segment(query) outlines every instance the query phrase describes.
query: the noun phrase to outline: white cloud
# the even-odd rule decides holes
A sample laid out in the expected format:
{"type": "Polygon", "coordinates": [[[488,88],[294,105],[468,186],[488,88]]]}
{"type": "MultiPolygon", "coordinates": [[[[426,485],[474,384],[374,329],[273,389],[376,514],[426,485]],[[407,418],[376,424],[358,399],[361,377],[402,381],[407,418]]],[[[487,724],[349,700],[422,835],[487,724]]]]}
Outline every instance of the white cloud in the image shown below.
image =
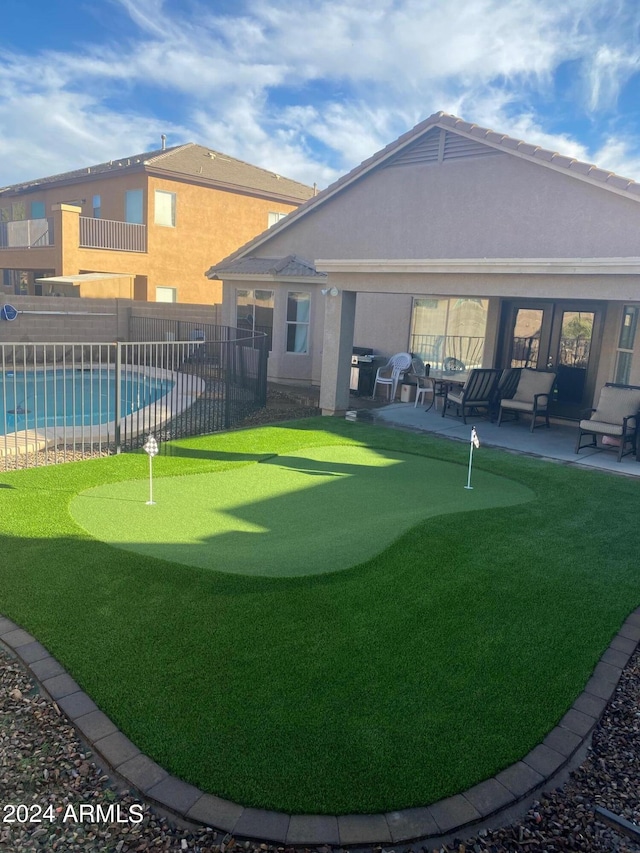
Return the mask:
{"type": "MultiPolygon", "coordinates": [[[[236,6],[167,0],[112,0],[113,9],[129,17],[130,27],[117,39],[75,50],[0,56],[0,185],[132,153],[157,145],[161,131],[168,134],[170,144],[193,140],[302,181],[324,186],[439,108],[472,121],[589,161],[589,142],[571,133],[571,123],[549,122],[545,110],[558,99],[556,73],[563,66],[574,101],[582,91],[582,115],[615,105],[618,94],[639,69],[634,27],[640,20],[640,8],[631,0],[458,0],[350,0],[249,0],[236,6]]],[[[596,153],[634,168],[637,175],[637,143],[608,122],[607,116],[598,118],[596,153]]],[[[570,105],[579,114],[579,102],[570,105]]]]}
{"type": "Polygon", "coordinates": [[[599,108],[608,109],[616,103],[620,91],[625,82],[635,73],[640,70],[640,57],[636,55],[630,55],[619,49],[605,45],[598,49],[588,70],[589,94],[589,106],[593,111],[599,108]]]}
{"type": "Polygon", "coordinates": [[[640,182],[640,151],[638,151],[636,140],[611,136],[607,139],[600,149],[594,154],[594,160],[600,167],[614,172],[624,177],[629,177],[640,182]]]}

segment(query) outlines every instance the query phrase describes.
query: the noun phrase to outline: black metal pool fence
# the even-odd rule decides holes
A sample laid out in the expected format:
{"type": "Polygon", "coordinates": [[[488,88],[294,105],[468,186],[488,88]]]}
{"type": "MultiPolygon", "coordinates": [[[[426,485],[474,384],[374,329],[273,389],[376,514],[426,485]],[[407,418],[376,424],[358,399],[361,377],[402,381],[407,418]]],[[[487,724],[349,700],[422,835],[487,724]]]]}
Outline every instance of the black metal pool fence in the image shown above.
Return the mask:
{"type": "Polygon", "coordinates": [[[266,404],[267,336],[221,326],[131,317],[130,341],[109,343],[30,343],[0,344],[0,469],[9,470],[51,464],[138,449],[152,433],[159,442],[161,454],[165,441],[229,429],[266,404]]]}

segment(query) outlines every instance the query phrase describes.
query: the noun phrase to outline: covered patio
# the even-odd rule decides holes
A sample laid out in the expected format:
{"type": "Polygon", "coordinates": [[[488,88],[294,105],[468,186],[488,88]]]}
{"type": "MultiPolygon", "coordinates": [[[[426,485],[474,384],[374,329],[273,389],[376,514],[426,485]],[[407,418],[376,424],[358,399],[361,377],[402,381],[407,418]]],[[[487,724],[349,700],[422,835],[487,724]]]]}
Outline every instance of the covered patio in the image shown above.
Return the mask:
{"type": "MultiPolygon", "coordinates": [[[[619,463],[615,452],[593,448],[584,448],[576,455],[575,447],[578,430],[577,424],[552,422],[550,428],[540,427],[530,433],[526,416],[520,421],[505,421],[498,427],[497,423],[481,418],[474,422],[481,446],[494,447],[520,453],[524,453],[581,467],[640,477],[640,463],[634,454],[626,455],[619,463]]],[[[388,405],[369,410],[358,408],[356,418],[362,417],[365,412],[377,422],[384,425],[431,433],[455,440],[470,441],[472,418],[466,426],[460,417],[442,416],[441,410],[433,407],[426,412],[424,406],[415,407],[413,403],[394,402],[388,405]]],[[[362,406],[366,401],[357,401],[362,406]]]]}

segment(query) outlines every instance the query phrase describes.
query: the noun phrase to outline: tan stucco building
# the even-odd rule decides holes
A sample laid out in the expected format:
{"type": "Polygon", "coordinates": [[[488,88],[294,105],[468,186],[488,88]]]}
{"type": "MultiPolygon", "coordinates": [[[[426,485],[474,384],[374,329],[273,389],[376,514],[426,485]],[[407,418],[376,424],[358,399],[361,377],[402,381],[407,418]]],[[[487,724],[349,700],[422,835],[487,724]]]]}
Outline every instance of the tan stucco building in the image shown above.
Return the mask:
{"type": "Polygon", "coordinates": [[[208,271],[209,278],[224,281],[223,321],[236,325],[247,301],[271,300],[272,346],[269,375],[274,380],[320,384],[322,410],[330,414],[348,409],[351,355],[354,344],[387,356],[400,351],[416,353],[438,368],[451,357],[467,366],[552,366],[558,373],[554,415],[575,418],[606,381],[640,384],[640,336],[635,335],[640,302],[640,184],[596,167],[438,112],[386,147],[278,224],[208,271]]]}
{"type": "Polygon", "coordinates": [[[101,297],[122,296],[148,301],[170,301],[208,304],[221,301],[221,289],[210,286],[203,274],[214,256],[220,259],[294,209],[314,194],[310,187],[195,144],[160,149],[0,189],[0,278],[3,294],[76,295],[101,297]],[[54,276],[59,279],[53,283],[41,280],[54,276]],[[128,283],[117,276],[129,276],[128,283]]]}

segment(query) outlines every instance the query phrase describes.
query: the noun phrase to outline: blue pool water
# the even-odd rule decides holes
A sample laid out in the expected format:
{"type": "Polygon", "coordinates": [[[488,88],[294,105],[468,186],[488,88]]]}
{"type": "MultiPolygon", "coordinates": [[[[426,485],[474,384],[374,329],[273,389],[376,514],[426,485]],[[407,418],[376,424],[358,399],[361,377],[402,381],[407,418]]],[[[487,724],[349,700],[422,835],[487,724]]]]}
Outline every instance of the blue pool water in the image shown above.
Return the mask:
{"type": "MultiPolygon", "coordinates": [[[[17,370],[0,373],[0,434],[34,428],[95,426],[115,420],[115,371],[104,368],[36,371],[17,370]]],[[[135,372],[129,372],[121,379],[121,399],[120,416],[124,417],[151,405],[170,391],[174,383],[169,380],[159,379],[135,372]]]]}

